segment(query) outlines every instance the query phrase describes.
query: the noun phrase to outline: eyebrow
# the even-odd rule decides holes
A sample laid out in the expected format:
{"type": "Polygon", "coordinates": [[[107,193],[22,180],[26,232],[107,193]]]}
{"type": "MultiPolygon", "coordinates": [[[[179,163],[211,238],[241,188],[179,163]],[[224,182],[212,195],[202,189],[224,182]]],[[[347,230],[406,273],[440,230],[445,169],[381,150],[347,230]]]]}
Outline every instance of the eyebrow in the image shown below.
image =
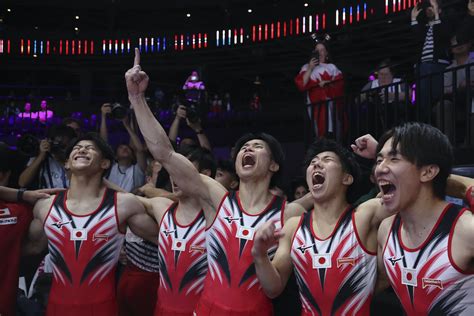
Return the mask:
{"type": "MultiPolygon", "coordinates": [[[[398,156],[396,155],[400,154],[398,150],[396,149],[391,149],[387,154],[387,156],[398,156]]],[[[376,158],[377,156],[377,158],[382,157],[384,156],[381,151],[377,154],[376,158]]]]}

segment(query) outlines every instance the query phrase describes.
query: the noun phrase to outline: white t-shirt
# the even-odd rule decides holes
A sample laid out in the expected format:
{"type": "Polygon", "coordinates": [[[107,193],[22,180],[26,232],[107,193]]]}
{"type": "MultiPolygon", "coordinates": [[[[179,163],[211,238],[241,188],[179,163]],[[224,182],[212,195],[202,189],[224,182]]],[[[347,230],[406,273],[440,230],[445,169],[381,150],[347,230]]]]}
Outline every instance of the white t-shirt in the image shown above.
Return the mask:
{"type": "Polygon", "coordinates": [[[132,192],[135,188],[143,186],[145,183],[145,177],[144,173],[137,164],[133,164],[127,168],[121,167],[115,162],[112,166],[111,171],[108,177],[108,180],[117,185],[124,190],[128,192],[132,192]]]}

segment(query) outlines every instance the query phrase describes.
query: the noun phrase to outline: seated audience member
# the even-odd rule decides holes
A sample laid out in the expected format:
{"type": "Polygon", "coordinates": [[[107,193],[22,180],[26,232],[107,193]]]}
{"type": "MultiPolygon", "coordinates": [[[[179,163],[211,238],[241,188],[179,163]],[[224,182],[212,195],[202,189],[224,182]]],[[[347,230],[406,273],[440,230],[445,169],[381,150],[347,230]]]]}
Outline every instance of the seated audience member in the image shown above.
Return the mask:
{"type": "MultiPolygon", "coordinates": [[[[112,165],[110,172],[107,178],[109,181],[128,192],[132,192],[142,186],[145,182],[145,171],[147,163],[146,162],[144,147],[135,131],[131,127],[128,116],[121,120],[130,137],[130,145],[125,143],[120,144],[115,150],[116,160],[112,165]]],[[[108,143],[107,115],[111,113],[112,109],[110,104],[107,103],[102,105],[101,111],[102,115],[100,129],[100,136],[108,143]]]]}
{"type": "MultiPolygon", "coordinates": [[[[444,99],[435,107],[437,116],[436,123],[452,141],[459,143],[464,139],[466,127],[466,118],[472,117],[473,110],[472,106],[466,114],[467,109],[466,105],[467,95],[470,91],[468,104],[472,104],[474,92],[474,56],[470,56],[470,51],[472,46],[472,42],[467,35],[459,34],[451,38],[451,50],[454,58],[449,66],[448,66],[444,75],[444,99]],[[469,70],[469,74],[470,82],[467,82],[467,78],[466,74],[469,70]],[[456,129],[456,139],[453,139],[454,129],[456,129]],[[453,127],[453,116],[455,117],[456,125],[453,127]],[[456,70],[451,70],[459,67],[463,67],[456,70]],[[454,72],[456,74],[454,79],[453,77],[454,72]],[[461,66],[466,65],[466,67],[461,66]]],[[[467,120],[470,122],[472,118],[467,120]]]]}
{"type": "Polygon", "coordinates": [[[32,120],[37,119],[37,113],[31,111],[31,104],[30,102],[26,102],[24,108],[24,112],[19,113],[18,116],[19,118],[24,119],[30,119],[32,120]]]}
{"type": "Polygon", "coordinates": [[[40,111],[37,112],[37,116],[38,120],[42,123],[50,122],[53,118],[54,114],[53,111],[48,108],[47,102],[46,100],[42,100],[40,104],[40,111]]]}
{"type": "Polygon", "coordinates": [[[40,141],[38,155],[30,159],[25,170],[20,174],[19,181],[20,187],[36,187],[41,189],[48,188],[68,188],[69,182],[64,164],[66,160],[65,152],[69,144],[76,136],[73,129],[64,125],[51,126],[48,132],[48,138],[40,141]]]}

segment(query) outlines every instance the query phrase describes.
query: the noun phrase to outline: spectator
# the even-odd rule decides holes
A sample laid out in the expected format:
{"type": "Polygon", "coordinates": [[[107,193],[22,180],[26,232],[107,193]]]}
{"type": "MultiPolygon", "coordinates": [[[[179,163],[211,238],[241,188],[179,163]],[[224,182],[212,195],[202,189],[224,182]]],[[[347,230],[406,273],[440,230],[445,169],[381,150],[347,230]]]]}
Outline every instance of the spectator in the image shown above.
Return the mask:
{"type": "Polygon", "coordinates": [[[212,99],[210,103],[210,112],[214,113],[218,113],[222,112],[222,106],[223,104],[221,99],[218,94],[215,94],[212,99]]]}
{"type": "Polygon", "coordinates": [[[24,108],[24,112],[19,113],[18,116],[19,118],[24,119],[30,119],[32,120],[37,119],[37,113],[33,112],[31,112],[31,104],[30,102],[26,102],[24,108]]]}
{"type": "Polygon", "coordinates": [[[68,126],[62,125],[57,125],[50,128],[48,132],[48,138],[40,141],[38,155],[30,159],[25,170],[21,174],[19,178],[19,183],[20,187],[36,187],[41,189],[48,188],[68,188],[69,182],[64,165],[66,158],[65,154],[70,142],[76,137],[74,130],[68,126]]]}
{"type": "Polygon", "coordinates": [[[472,104],[472,98],[474,94],[474,56],[470,56],[470,51],[472,46],[472,42],[468,37],[458,33],[458,36],[453,36],[451,40],[451,50],[454,58],[444,75],[444,91],[445,95],[443,101],[437,105],[437,118],[436,123],[452,141],[457,142],[453,138],[454,128],[456,128],[458,137],[456,137],[458,141],[463,139],[464,133],[466,126],[466,117],[472,116],[473,109],[470,109],[470,113],[466,113],[466,102],[469,91],[469,97],[468,104],[472,104]],[[468,84],[466,74],[468,70],[470,81],[468,84]],[[453,126],[453,114],[455,117],[456,126],[453,126]],[[456,86],[454,86],[453,73],[456,74],[455,82],[456,86]],[[456,70],[450,70],[458,67],[463,67],[456,70]],[[443,113],[439,110],[443,107],[443,113]],[[466,67],[461,66],[466,65],[466,67]]]}
{"type": "MultiPolygon", "coordinates": [[[[130,127],[129,117],[127,116],[121,120],[130,137],[130,145],[125,143],[120,144],[116,149],[116,160],[112,165],[108,180],[117,185],[124,190],[128,192],[132,192],[142,186],[145,181],[146,160],[144,147],[135,131],[130,127]]],[[[107,115],[112,111],[110,103],[106,103],[102,105],[101,110],[102,115],[100,129],[100,136],[108,143],[107,115]]]]}
{"type": "Polygon", "coordinates": [[[47,101],[46,100],[42,100],[40,104],[40,111],[37,112],[37,117],[41,123],[45,123],[50,122],[53,118],[54,114],[53,111],[48,109],[47,101]]]}
{"type": "Polygon", "coordinates": [[[83,135],[82,126],[80,120],[70,117],[68,117],[63,119],[62,124],[63,124],[72,128],[75,132],[77,137],[81,137],[83,135]]]}
{"type": "Polygon", "coordinates": [[[445,18],[441,19],[441,0],[423,0],[411,10],[411,23],[417,40],[424,43],[420,54],[420,58],[417,67],[417,75],[418,79],[417,86],[417,103],[419,107],[420,119],[429,123],[431,110],[433,105],[442,95],[442,73],[449,63],[448,55],[449,40],[453,32],[450,24],[445,18]]]}
{"type": "MultiPolygon", "coordinates": [[[[200,118],[196,117],[194,112],[192,117],[189,117],[189,111],[193,111],[192,109],[181,104],[178,99],[175,117],[170,127],[169,131],[168,136],[172,143],[177,144],[178,134],[181,120],[185,119],[188,126],[190,128],[195,132],[199,142],[200,146],[210,151],[212,148],[210,142],[205,133],[202,127],[200,118]]],[[[183,139],[180,144],[180,146],[188,142],[183,139]]],[[[193,145],[196,142],[192,141],[193,145]]]]}
{"type": "Polygon", "coordinates": [[[376,107],[375,111],[382,122],[383,129],[388,128],[400,121],[398,118],[407,111],[406,105],[403,102],[405,99],[406,84],[402,83],[402,79],[394,77],[392,66],[392,63],[388,58],[379,63],[377,70],[378,78],[369,82],[362,88],[362,92],[369,92],[361,94],[361,100],[369,102],[367,105],[369,113],[369,119],[372,115],[371,108],[376,107]],[[388,122],[385,122],[384,114],[386,110],[388,122]],[[393,108],[397,105],[397,109],[393,108]]]}
{"type": "Polygon", "coordinates": [[[16,105],[14,100],[9,100],[4,110],[4,116],[7,117],[14,116],[18,116],[20,113],[19,109],[16,105]]]}
{"type": "MultiPolygon", "coordinates": [[[[307,93],[308,116],[313,119],[315,135],[319,137],[323,137],[328,133],[333,133],[337,130],[333,125],[335,111],[332,99],[343,96],[344,88],[343,77],[342,73],[335,65],[331,63],[326,42],[318,41],[314,49],[312,56],[308,63],[301,68],[300,73],[295,77],[295,82],[298,89],[307,93]],[[325,121],[328,116],[329,120],[325,121]]],[[[341,103],[337,102],[337,112],[340,116],[336,121],[341,124],[342,112],[341,103]]]]}
{"type": "Polygon", "coordinates": [[[309,192],[306,180],[302,178],[298,178],[298,179],[293,180],[291,184],[291,193],[290,195],[291,201],[297,200],[301,198],[309,192]]]}

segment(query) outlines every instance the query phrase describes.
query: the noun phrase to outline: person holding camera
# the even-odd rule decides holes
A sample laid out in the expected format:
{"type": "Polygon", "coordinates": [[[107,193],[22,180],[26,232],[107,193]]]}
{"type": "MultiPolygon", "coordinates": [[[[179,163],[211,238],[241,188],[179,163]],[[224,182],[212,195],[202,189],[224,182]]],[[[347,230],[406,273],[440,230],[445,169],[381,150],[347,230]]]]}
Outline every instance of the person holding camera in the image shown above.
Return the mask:
{"type": "Polygon", "coordinates": [[[65,151],[69,144],[76,136],[73,129],[64,125],[58,125],[50,128],[48,132],[48,138],[39,141],[39,148],[37,156],[30,159],[25,170],[20,174],[19,181],[20,187],[36,187],[40,189],[49,188],[68,188],[69,182],[64,164],[66,160],[65,151]],[[36,178],[38,183],[33,183],[36,178]]]}
{"type": "MultiPolygon", "coordinates": [[[[176,144],[181,120],[185,119],[188,126],[196,133],[200,147],[207,149],[210,151],[212,150],[211,144],[202,127],[200,118],[196,114],[193,110],[181,104],[178,104],[176,110],[176,115],[170,127],[168,136],[171,141],[176,144]],[[189,114],[192,113],[192,115],[189,114]]],[[[184,139],[180,142],[183,143],[184,139]]]]}
{"type": "Polygon", "coordinates": [[[441,0],[423,0],[414,7],[411,12],[411,23],[415,36],[420,43],[424,42],[421,50],[417,67],[417,102],[419,109],[420,120],[426,122],[430,121],[430,115],[432,107],[438,99],[442,96],[443,90],[443,72],[449,64],[448,54],[450,45],[450,38],[453,33],[452,25],[445,18],[441,19],[441,0]]]}
{"type": "Polygon", "coordinates": [[[205,90],[205,86],[203,81],[200,80],[198,73],[195,69],[191,74],[186,80],[184,84],[182,89],[185,91],[185,97],[187,101],[193,104],[198,105],[200,104],[201,98],[202,97],[201,92],[205,90]]]}
{"type": "MultiPolygon", "coordinates": [[[[309,62],[303,66],[295,79],[296,86],[301,91],[307,93],[306,101],[309,119],[313,118],[314,130],[317,137],[323,137],[327,134],[336,132],[336,128],[333,126],[335,111],[335,105],[332,99],[343,96],[344,90],[344,85],[342,72],[334,64],[330,63],[330,59],[326,42],[317,40],[309,62]]],[[[340,102],[336,102],[338,117],[335,122],[340,122],[342,117],[342,110],[340,102]]]]}

